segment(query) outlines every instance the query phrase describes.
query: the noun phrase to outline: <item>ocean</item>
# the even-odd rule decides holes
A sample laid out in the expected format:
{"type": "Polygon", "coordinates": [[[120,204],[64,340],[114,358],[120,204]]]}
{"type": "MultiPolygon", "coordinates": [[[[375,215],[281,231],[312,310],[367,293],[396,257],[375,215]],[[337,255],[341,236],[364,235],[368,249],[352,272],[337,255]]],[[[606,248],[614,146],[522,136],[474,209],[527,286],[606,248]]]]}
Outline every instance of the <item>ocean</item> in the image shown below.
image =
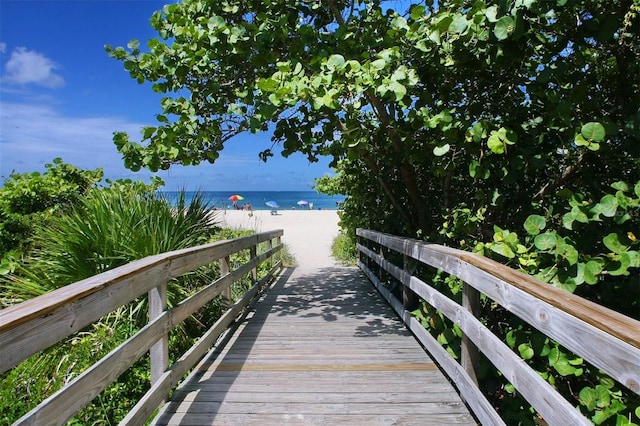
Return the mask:
{"type": "MultiPolygon", "coordinates": [[[[201,191],[210,208],[227,209],[234,209],[233,202],[228,198],[234,195],[239,195],[244,198],[236,202],[240,208],[245,204],[250,204],[254,210],[271,210],[270,206],[266,205],[267,202],[273,202],[277,203],[279,209],[301,209],[308,210],[310,205],[315,210],[337,210],[340,203],[345,200],[346,196],[328,196],[312,191],[243,191],[235,193],[234,192],[212,191],[201,191]],[[301,201],[305,201],[310,204],[305,205],[297,203],[301,201]]],[[[174,204],[177,199],[179,192],[175,191],[160,191],[161,195],[174,204]]],[[[191,200],[193,196],[198,191],[186,191],[185,194],[187,202],[191,200]]]]}

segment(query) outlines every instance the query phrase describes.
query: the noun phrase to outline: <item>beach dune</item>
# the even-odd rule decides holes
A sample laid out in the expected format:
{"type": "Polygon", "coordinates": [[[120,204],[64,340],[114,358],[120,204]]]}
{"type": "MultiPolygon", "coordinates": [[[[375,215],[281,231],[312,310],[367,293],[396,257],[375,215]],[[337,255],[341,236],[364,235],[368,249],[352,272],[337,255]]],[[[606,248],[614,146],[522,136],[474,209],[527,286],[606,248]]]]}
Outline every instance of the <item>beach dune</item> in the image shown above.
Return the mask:
{"type": "Polygon", "coordinates": [[[339,233],[338,220],[339,222],[338,210],[278,210],[277,214],[273,214],[268,210],[245,211],[239,210],[216,210],[214,219],[221,227],[242,230],[252,230],[258,232],[280,229],[284,229],[283,242],[287,245],[289,252],[295,257],[298,268],[315,268],[336,266],[336,262],[331,253],[331,245],[339,233]]]}

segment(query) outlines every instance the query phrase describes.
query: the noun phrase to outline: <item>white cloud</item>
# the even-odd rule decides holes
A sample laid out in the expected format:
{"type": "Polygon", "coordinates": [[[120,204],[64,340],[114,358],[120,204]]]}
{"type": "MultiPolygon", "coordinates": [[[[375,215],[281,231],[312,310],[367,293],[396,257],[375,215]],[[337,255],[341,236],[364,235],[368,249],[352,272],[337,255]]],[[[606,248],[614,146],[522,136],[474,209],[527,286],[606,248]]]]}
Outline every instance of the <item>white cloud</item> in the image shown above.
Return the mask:
{"type": "Polygon", "coordinates": [[[117,117],[70,117],[62,115],[49,105],[35,105],[3,102],[0,106],[0,121],[2,125],[2,132],[0,133],[1,165],[2,176],[6,177],[13,169],[20,173],[42,170],[45,163],[51,162],[54,158],[61,157],[65,162],[86,169],[104,167],[106,173],[118,175],[127,174],[112,139],[113,132],[117,130],[126,131],[134,135],[139,133],[142,124],[133,123],[117,117]]]}
{"type": "MultiPolygon", "coordinates": [[[[18,47],[13,50],[9,59],[5,65],[6,74],[5,72],[4,80],[10,83],[23,85],[32,83],[49,88],[55,88],[63,86],[65,83],[63,77],[55,72],[59,68],[53,61],[40,53],[29,50],[23,47],[18,47]]],[[[2,48],[6,49],[6,45],[2,48]]]]}
{"type": "MultiPolygon", "coordinates": [[[[13,172],[24,173],[45,170],[44,165],[59,156],[66,163],[87,170],[103,167],[107,179],[146,179],[153,174],[145,170],[135,173],[126,169],[112,139],[114,130],[128,132],[132,140],[140,140],[140,130],[145,123],[136,123],[121,117],[85,117],[63,115],[51,102],[43,103],[41,99],[37,104],[1,102],[0,107],[0,183],[13,172]]],[[[157,173],[166,183],[167,191],[183,188],[217,190],[267,190],[271,189],[284,190],[310,189],[314,178],[328,172],[326,164],[307,165],[302,155],[297,158],[284,159],[277,156],[264,163],[257,158],[257,150],[252,149],[242,152],[239,148],[249,141],[229,141],[236,146],[224,151],[214,165],[203,163],[199,166],[174,166],[170,170],[157,173]]]]}

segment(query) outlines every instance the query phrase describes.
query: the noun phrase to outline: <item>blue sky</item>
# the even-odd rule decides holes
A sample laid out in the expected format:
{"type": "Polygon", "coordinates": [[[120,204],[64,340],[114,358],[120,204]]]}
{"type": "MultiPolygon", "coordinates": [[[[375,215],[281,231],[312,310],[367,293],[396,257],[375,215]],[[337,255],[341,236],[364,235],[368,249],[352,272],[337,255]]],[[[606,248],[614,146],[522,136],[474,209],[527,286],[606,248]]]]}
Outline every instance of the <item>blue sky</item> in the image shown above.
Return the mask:
{"type": "MultiPolygon", "coordinates": [[[[158,37],[149,24],[150,15],[172,0],[47,0],[0,0],[0,174],[3,183],[13,170],[19,173],[45,170],[44,165],[59,156],[65,162],[84,169],[104,168],[106,178],[112,179],[127,178],[148,180],[149,172],[134,173],[124,168],[120,155],[112,141],[113,131],[127,131],[133,140],[140,140],[140,129],[145,125],[155,125],[154,115],[160,112],[159,98],[148,85],[138,85],[124,69],[121,62],[108,58],[103,45],[124,46],[132,39],[139,39],[143,47],[150,38],[158,37]]],[[[258,152],[271,146],[269,134],[254,135],[246,134],[228,142],[217,163],[175,168],[158,174],[166,183],[165,190],[196,189],[223,191],[272,190],[310,190],[315,178],[331,172],[328,158],[312,165],[300,154],[284,159],[278,154],[266,163],[259,162],[258,152]]]]}

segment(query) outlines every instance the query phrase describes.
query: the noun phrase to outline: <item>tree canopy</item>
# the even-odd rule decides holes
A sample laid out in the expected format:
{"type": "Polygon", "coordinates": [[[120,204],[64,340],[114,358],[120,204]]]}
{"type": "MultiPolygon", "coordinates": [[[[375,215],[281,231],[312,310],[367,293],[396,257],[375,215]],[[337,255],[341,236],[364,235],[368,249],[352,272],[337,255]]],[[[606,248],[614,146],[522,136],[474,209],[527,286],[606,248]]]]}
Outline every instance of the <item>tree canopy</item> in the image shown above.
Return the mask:
{"type": "MultiPolygon", "coordinates": [[[[442,215],[463,204],[473,210],[486,209],[487,224],[524,221],[532,201],[547,206],[561,189],[572,186],[596,193],[616,180],[638,180],[638,142],[640,138],[640,74],[637,1],[445,1],[414,4],[404,10],[392,9],[400,4],[375,1],[211,1],[195,0],[167,6],[150,21],[161,37],[147,41],[147,52],[135,40],[125,49],[106,47],[139,82],[150,81],[163,98],[157,126],[144,128],[141,142],[131,141],[127,134],[117,133],[114,139],[129,168],[165,169],[176,162],[186,165],[215,160],[224,145],[239,133],[273,130],[273,142],[285,156],[303,151],[312,162],[321,154],[353,163],[344,170],[369,177],[369,190],[380,204],[366,208],[383,208],[401,219],[400,233],[437,236],[442,215]]],[[[274,153],[269,148],[260,154],[265,160],[274,153]]]]}
{"type": "MultiPolygon", "coordinates": [[[[106,48],[139,82],[152,81],[154,90],[164,94],[157,126],[144,128],[142,140],[133,142],[124,132],[113,137],[129,168],[165,169],[176,163],[214,162],[223,146],[241,132],[272,132],[273,147],[259,154],[266,160],[278,146],[284,156],[301,151],[313,162],[320,155],[332,156],[339,175],[317,181],[321,191],[348,194],[341,223],[349,232],[358,226],[419,238],[491,256],[555,286],[577,293],[635,318],[640,318],[640,55],[640,0],[428,0],[411,4],[373,0],[193,0],[165,7],[151,19],[161,38],[149,40],[145,50],[135,41],[126,48],[106,48]]],[[[516,319],[503,320],[499,309],[487,302],[484,317],[549,382],[571,394],[597,425],[608,421],[629,422],[631,409],[640,419],[637,396],[623,397],[611,380],[532,331],[524,332],[516,319]],[[607,402],[595,404],[592,395],[605,395],[607,402]]],[[[461,283],[435,277],[455,297],[459,297],[461,283]]],[[[432,334],[453,336],[453,325],[430,326],[432,334]]],[[[500,404],[513,403],[505,386],[493,392],[500,404]]],[[[512,404],[519,421],[525,416],[518,401],[512,404]]],[[[492,387],[498,382],[497,375],[485,381],[492,387]]]]}

